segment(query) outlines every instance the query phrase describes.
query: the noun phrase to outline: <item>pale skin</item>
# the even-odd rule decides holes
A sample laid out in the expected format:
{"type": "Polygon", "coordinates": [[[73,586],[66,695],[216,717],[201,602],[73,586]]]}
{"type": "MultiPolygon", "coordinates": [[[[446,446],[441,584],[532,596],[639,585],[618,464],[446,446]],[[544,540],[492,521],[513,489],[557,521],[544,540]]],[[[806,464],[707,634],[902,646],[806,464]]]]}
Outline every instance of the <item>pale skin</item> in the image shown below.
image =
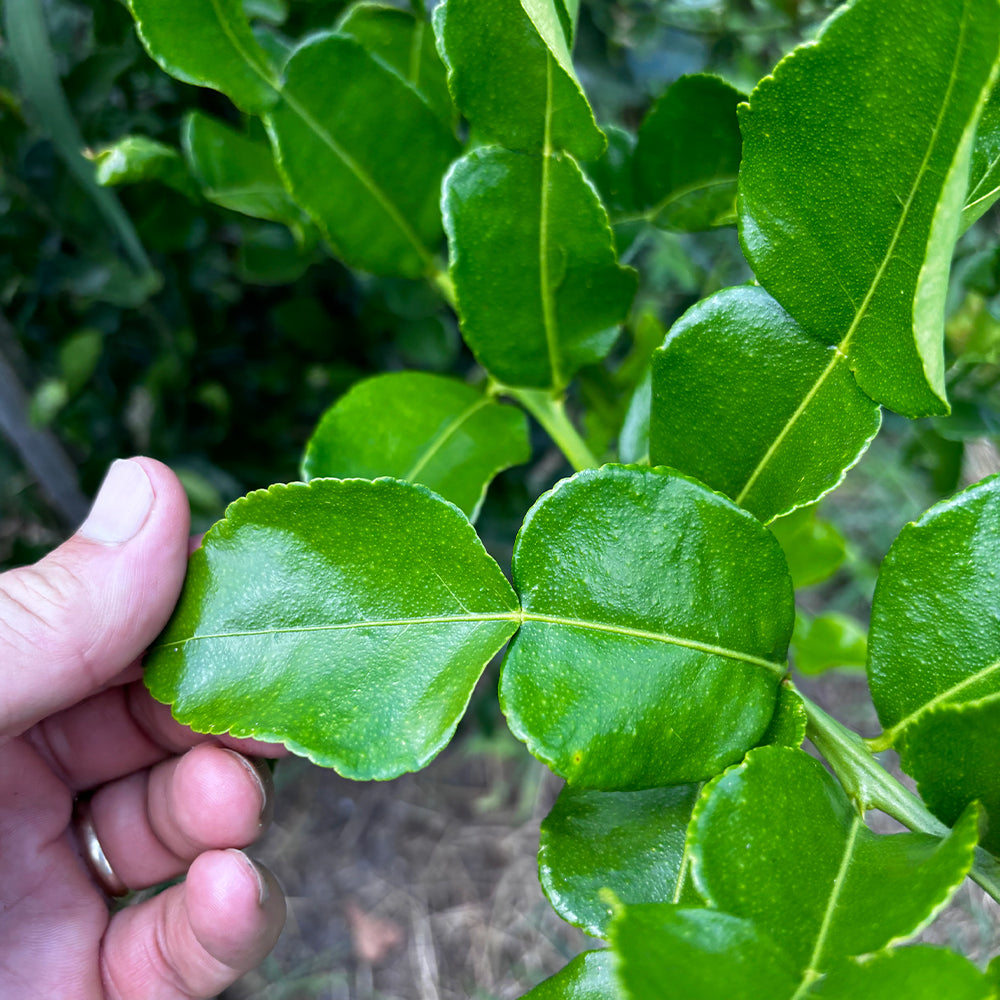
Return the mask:
{"type": "Polygon", "coordinates": [[[171,614],[181,588],[189,550],[187,498],[175,476],[161,463],[142,458],[116,464],[82,530],[36,565],[0,574],[0,996],[36,1000],[184,1000],[213,997],[262,960],[278,937],[285,918],[285,902],[275,878],[240,852],[261,834],[270,814],[270,781],[265,769],[246,756],[278,756],[281,748],[251,741],[201,736],[173,721],[168,708],[153,701],[142,684],[140,660],[171,614]],[[71,820],[76,795],[90,795],[94,826],[111,866],[131,891],[186,873],[186,880],[147,900],[115,911],[82,859],[71,820]]]}

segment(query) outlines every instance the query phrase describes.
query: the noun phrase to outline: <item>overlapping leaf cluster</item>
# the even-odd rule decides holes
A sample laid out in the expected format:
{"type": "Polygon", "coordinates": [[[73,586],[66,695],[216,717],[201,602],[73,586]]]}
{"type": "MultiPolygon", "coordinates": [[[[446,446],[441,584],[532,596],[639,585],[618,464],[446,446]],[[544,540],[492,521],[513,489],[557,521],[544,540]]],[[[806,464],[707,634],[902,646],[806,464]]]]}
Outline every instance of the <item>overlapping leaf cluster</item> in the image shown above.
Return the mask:
{"type": "MultiPolygon", "coordinates": [[[[940,823],[904,796],[849,739],[829,744],[840,783],[800,748],[807,730],[824,750],[822,715],[783,682],[795,615],[793,590],[839,559],[836,542],[808,509],[778,523],[788,552],[806,540],[814,558],[790,565],[768,522],[811,504],[838,484],[880,429],[880,403],[908,416],[947,413],[942,332],[951,251],[960,232],[996,199],[995,116],[987,112],[1000,43],[997,0],[855,0],[745,97],[715,76],[682,77],[654,104],[635,137],[598,127],[571,60],[578,5],[568,0],[445,0],[432,22],[395,8],[359,3],[332,29],[293,44],[253,31],[237,0],[129,0],[144,44],[170,74],[221,91],[265,126],[268,144],[198,114],[186,122],[183,155],[136,140],[105,153],[100,167],[108,181],[155,170],[179,189],[290,227],[302,243],[319,238],[353,268],[430,280],[453,303],[466,341],[489,378],[485,388],[415,373],[385,375],[360,384],[329,411],[305,451],[302,483],[272,486],[234,503],[194,556],[181,604],[148,660],[147,683],[184,723],[277,741],[352,778],[388,778],[424,765],[451,738],[485,664],[505,646],[499,699],[512,731],[567,783],[541,834],[540,878],[556,910],[612,948],[586,954],[530,994],[534,998],[766,997],[995,996],[989,981],[956,954],[895,947],[933,918],[970,871],[1000,892],[977,841],[983,812],[1000,814],[993,768],[998,697],[996,480],[983,483],[904,530],[884,565],[867,653],[874,698],[887,731],[940,823]],[[605,197],[620,224],[694,230],[735,223],[757,282],[721,291],[680,318],[653,359],[651,388],[629,415],[648,429],[651,463],[595,466],[567,417],[562,394],[576,373],[611,352],[637,286],[634,272],[620,264],[605,197]],[[529,455],[524,416],[502,394],[533,412],[581,470],[535,502],[516,537],[510,584],[471,526],[492,476],[529,455]],[[864,825],[865,809],[897,803],[918,832],[877,836],[864,825]]],[[[829,628],[857,660],[865,646],[830,617],[802,626],[800,648],[829,628]]]]}

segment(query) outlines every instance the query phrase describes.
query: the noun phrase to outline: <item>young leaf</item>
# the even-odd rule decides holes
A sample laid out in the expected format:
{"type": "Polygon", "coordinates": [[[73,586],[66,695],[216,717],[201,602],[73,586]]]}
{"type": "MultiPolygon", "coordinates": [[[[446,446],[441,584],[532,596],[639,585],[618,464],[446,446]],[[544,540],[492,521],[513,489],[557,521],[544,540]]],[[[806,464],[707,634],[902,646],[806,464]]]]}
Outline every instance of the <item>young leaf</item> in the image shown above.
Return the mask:
{"type": "Polygon", "coordinates": [[[537,153],[564,150],[585,161],[598,158],[606,143],[573,69],[567,39],[557,11],[561,0],[493,0],[486,6],[479,0],[448,0],[435,10],[435,25],[449,71],[449,85],[457,107],[483,137],[510,149],[537,153]]]}
{"type": "Polygon", "coordinates": [[[832,612],[812,618],[799,614],[792,642],[793,664],[802,674],[815,675],[835,667],[845,667],[864,668],[867,660],[867,634],[858,622],[848,616],[832,612]]]}
{"type": "Polygon", "coordinates": [[[350,6],[336,26],[337,33],[350,36],[396,71],[427,103],[450,130],[457,116],[448,88],[446,69],[438,53],[434,34],[429,23],[407,11],[373,2],[359,2],[350,6]]]}
{"type": "Polygon", "coordinates": [[[902,766],[916,781],[922,798],[934,814],[951,826],[971,802],[978,801],[986,811],[987,819],[981,839],[982,847],[1000,856],[1000,727],[1000,694],[978,700],[961,703],[941,703],[922,712],[906,730],[899,749],[902,766]]]}
{"type": "Polygon", "coordinates": [[[765,522],[816,500],[841,483],[845,473],[863,454],[880,427],[880,408],[859,389],[845,359],[835,349],[810,337],[766,291],[754,285],[726,289],[695,305],[675,323],[653,361],[653,397],[650,431],[650,461],[682,470],[725,493],[765,522]]]}
{"type": "Polygon", "coordinates": [[[705,909],[685,909],[667,904],[623,906],[611,924],[611,947],[616,959],[615,974],[626,1000],[663,1000],[676,997],[685,1000],[791,1000],[799,981],[791,962],[761,930],[749,922],[726,913],[705,909]]]}
{"type": "Polygon", "coordinates": [[[94,158],[97,183],[103,186],[115,186],[139,183],[146,181],[158,181],[192,199],[199,199],[199,190],[178,151],[172,147],[141,135],[125,136],[113,144],[100,150],[94,158]]]}
{"type": "Polygon", "coordinates": [[[612,954],[606,950],[583,952],[555,975],[547,979],[523,996],[522,1000],[613,1000],[616,996],[612,971],[612,954]]]}
{"type": "Polygon", "coordinates": [[[919,520],[903,528],[883,562],[873,601],[869,646],[868,675],[873,701],[886,731],[879,741],[883,748],[898,742],[926,711],[944,703],[958,705],[1000,693],[1000,633],[996,628],[1000,591],[997,568],[1000,557],[1000,540],[995,527],[1000,519],[1000,478],[992,477],[931,508],[919,520]]]}
{"type": "Polygon", "coordinates": [[[253,217],[282,223],[294,230],[300,229],[307,219],[290,198],[277,171],[269,146],[241,134],[222,122],[198,111],[191,111],[185,117],[181,126],[181,143],[191,171],[199,181],[205,198],[223,207],[253,217]]]}
{"type": "Polygon", "coordinates": [[[962,217],[962,229],[967,228],[985,213],[1000,197],[1000,85],[995,85],[980,117],[971,159],[969,186],[962,217]]]}
{"type": "MultiPolygon", "coordinates": [[[[870,397],[909,417],[947,412],[942,334],[950,257],[961,223],[971,143],[1000,45],[1000,8],[995,0],[895,0],[858,0],[841,8],[815,42],[799,47],[759,84],[739,116],[745,142],[739,192],[740,234],[745,254],[760,281],[812,337],[835,344],[870,397]]],[[[815,381],[816,393],[835,368],[832,363],[815,381]]]]}
{"type": "Polygon", "coordinates": [[[744,761],[707,785],[695,810],[689,842],[696,884],[710,905],[752,921],[786,951],[807,983],[842,957],[870,952],[915,933],[945,904],[971,867],[977,836],[978,811],[969,809],[946,840],[914,833],[878,836],[869,831],[841,788],[819,761],[800,750],[765,746],[750,752],[744,761]]]}
{"type": "Polygon", "coordinates": [[[883,952],[844,962],[832,969],[829,975],[805,996],[830,1000],[897,1000],[904,997],[909,1000],[995,1000],[996,995],[985,976],[968,960],[949,950],[924,946],[913,947],[883,952]]]}
{"type": "Polygon", "coordinates": [[[260,115],[277,100],[277,79],[267,55],[254,36],[240,0],[140,0],[127,0],[141,40],[151,56],[167,73],[184,82],[216,89],[225,94],[244,111],[260,115]]]}
{"type": "Polygon", "coordinates": [[[376,376],[358,383],[324,414],[306,448],[302,471],[304,480],[325,477],[373,479],[383,475],[422,484],[461,508],[471,518],[475,518],[489,483],[500,470],[528,461],[531,455],[526,419],[520,408],[499,404],[478,389],[451,378],[416,372],[402,372],[376,376]]]}
{"type": "Polygon", "coordinates": [[[441,178],[460,147],[452,134],[414,89],[352,38],[326,32],[306,39],[295,51],[285,66],[282,98],[266,119],[277,153],[279,167],[295,200],[309,212],[339,255],[352,266],[375,273],[418,277],[434,268],[433,255],[441,234],[439,200],[441,178]]]}
{"type": "Polygon", "coordinates": [[[635,271],[618,266],[607,216],[596,194],[575,161],[567,155],[528,156],[493,147],[476,149],[454,164],[444,183],[444,216],[463,335],[480,362],[496,379],[513,386],[561,390],[580,367],[603,360],[617,339],[617,325],[626,318],[637,283],[635,271]]]}
{"type": "Polygon", "coordinates": [[[529,512],[515,544],[512,573],[522,601],[523,626],[505,656],[500,687],[501,705],[512,730],[532,752],[572,784],[618,791],[697,781],[717,773],[759,739],[772,718],[793,618],[792,589],[779,546],[757,520],[700,484],[667,469],[607,466],[577,474],[543,496],[529,512]]]}
{"type": "MultiPolygon", "coordinates": [[[[601,899],[601,890],[609,889],[624,904],[679,900],[685,886],[690,884],[686,876],[685,838],[688,824],[699,789],[695,784],[627,792],[605,792],[564,787],[553,809],[542,823],[538,856],[540,881],[545,894],[561,917],[595,937],[605,937],[612,910],[601,899]]],[[[701,902],[694,892],[693,905],[701,902]]]]}
{"type": "Polygon", "coordinates": [[[653,224],[665,229],[695,231],[736,223],[736,193],[742,146],[736,108],[747,96],[714,75],[700,74],[680,77],[653,106],[640,126],[633,164],[637,206],[653,224]]]}
{"type": "Polygon", "coordinates": [[[459,510],[420,486],[385,479],[374,482],[326,480],[260,490],[232,504],[192,557],[181,599],[169,624],[146,659],[146,681],[154,697],[172,704],[175,716],[204,732],[229,732],[278,742],[355,780],[386,779],[425,765],[450,739],[482,669],[517,627],[517,599],[459,510]]]}

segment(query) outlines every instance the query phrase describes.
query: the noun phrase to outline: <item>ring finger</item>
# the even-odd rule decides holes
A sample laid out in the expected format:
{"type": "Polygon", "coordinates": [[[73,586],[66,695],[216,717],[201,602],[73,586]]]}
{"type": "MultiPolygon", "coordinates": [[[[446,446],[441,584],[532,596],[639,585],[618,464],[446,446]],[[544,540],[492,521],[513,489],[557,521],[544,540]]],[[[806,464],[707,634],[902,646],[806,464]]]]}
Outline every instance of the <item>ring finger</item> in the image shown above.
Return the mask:
{"type": "Polygon", "coordinates": [[[247,846],[257,839],[270,819],[271,789],[270,773],[264,765],[257,765],[234,751],[215,745],[199,745],[181,756],[170,758],[145,771],[138,772],[100,787],[89,801],[90,820],[110,866],[129,890],[143,889],[183,873],[196,856],[209,849],[247,846]]]}

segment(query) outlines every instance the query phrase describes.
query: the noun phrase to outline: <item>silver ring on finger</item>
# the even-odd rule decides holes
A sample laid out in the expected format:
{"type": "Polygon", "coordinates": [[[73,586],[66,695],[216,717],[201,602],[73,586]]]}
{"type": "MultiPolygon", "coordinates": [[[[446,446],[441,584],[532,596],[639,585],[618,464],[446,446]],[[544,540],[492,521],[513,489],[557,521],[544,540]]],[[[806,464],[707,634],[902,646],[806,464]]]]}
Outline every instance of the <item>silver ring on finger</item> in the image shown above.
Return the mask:
{"type": "Polygon", "coordinates": [[[96,831],[90,806],[90,797],[78,799],[75,804],[72,825],[80,850],[81,855],[92,877],[105,894],[113,899],[128,895],[128,888],[110,864],[96,831]]]}

